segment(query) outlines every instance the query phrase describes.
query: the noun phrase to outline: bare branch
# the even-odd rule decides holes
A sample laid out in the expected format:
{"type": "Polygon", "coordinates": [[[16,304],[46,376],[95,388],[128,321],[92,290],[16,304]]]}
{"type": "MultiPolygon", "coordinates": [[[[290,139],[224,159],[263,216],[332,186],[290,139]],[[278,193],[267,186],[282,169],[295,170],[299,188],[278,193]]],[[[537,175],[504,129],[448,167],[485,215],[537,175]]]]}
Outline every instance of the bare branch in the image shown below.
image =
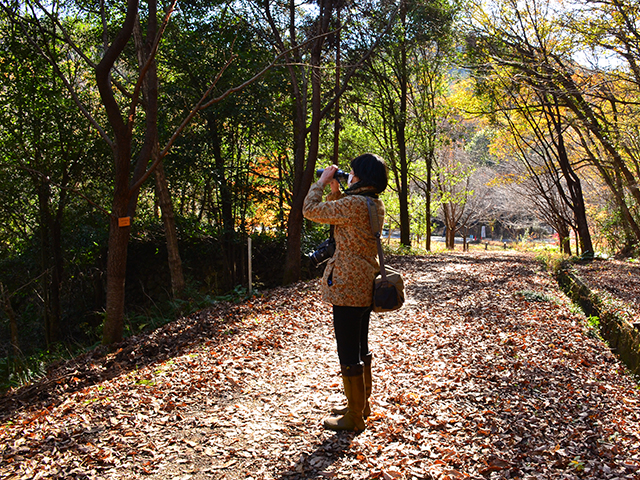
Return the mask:
{"type": "MultiPolygon", "coordinates": [[[[219,96],[212,99],[205,103],[206,99],[211,93],[225,71],[237,57],[237,54],[232,55],[218,73],[214,81],[173,134],[156,159],[146,172],[131,188],[134,190],[141,187],[171,148],[174,143],[186,127],[197,113],[223,100],[233,93],[240,91],[258,80],[272,68],[276,65],[279,60],[293,51],[317,39],[319,37],[313,37],[302,44],[291,48],[275,56],[271,62],[258,73],[248,80],[237,86],[230,88],[219,96]]],[[[321,35],[324,36],[329,35],[329,33],[321,35]]]]}
{"type": "Polygon", "coordinates": [[[342,87],[327,104],[321,112],[321,116],[322,118],[332,109],[334,105],[346,90],[348,86],[348,82],[355,73],[374,52],[384,37],[385,37],[392,27],[395,19],[399,11],[401,2],[390,16],[386,29],[376,38],[376,40],[369,49],[361,58],[358,63],[354,64],[348,71],[342,83],[342,87]]]}
{"type": "Polygon", "coordinates": [[[155,59],[161,38],[165,31],[171,16],[176,6],[177,0],[173,0],[166,14],[160,29],[157,33],[150,53],[145,63],[142,68],[133,92],[128,119],[129,134],[132,132],[136,109],[141,89],[146,75],[152,63],[155,59]]]}
{"type": "MultiPolygon", "coordinates": [[[[52,22],[62,33],[62,40],[72,48],[91,68],[95,68],[96,64],[89,58],[85,55],[83,51],[75,44],[68,33],[66,29],[59,21],[57,16],[53,14],[49,11],[37,0],[32,0],[38,7],[52,22]]],[[[54,32],[49,32],[52,37],[57,38],[59,37],[54,32]]],[[[38,18],[37,17],[34,13],[34,18],[38,18]]]]}
{"type": "Polygon", "coordinates": [[[193,107],[191,111],[172,135],[167,144],[159,154],[157,158],[146,172],[131,188],[134,191],[139,188],[146,180],[163,159],[168,152],[175,141],[197,113],[204,108],[203,104],[205,100],[211,92],[225,71],[235,59],[238,55],[233,55],[222,68],[218,73],[212,84],[202,97],[198,103],[193,107]]]}

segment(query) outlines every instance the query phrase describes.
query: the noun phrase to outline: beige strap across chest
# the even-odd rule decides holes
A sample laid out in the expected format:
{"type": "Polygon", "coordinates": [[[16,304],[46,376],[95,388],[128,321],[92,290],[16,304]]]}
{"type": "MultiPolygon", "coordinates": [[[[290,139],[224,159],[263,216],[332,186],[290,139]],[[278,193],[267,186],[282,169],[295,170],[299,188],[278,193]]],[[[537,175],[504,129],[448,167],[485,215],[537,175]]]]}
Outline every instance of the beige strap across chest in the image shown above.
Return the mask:
{"type": "Polygon", "coordinates": [[[378,220],[377,210],[375,205],[373,201],[370,197],[366,197],[367,204],[372,232],[376,239],[380,266],[380,272],[382,277],[386,282],[386,272],[384,262],[384,257],[382,248],[381,244],[380,233],[380,228],[378,220]]]}

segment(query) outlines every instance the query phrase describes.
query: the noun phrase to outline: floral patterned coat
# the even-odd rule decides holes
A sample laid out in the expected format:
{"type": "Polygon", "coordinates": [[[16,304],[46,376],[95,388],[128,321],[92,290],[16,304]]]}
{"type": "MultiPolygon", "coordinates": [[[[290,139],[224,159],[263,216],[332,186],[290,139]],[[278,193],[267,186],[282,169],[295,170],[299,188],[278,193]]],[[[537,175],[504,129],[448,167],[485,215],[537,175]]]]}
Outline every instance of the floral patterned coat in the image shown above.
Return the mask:
{"type": "MultiPolygon", "coordinates": [[[[330,193],[324,203],[322,199],[324,187],[316,181],[311,187],[304,201],[303,213],[306,218],[314,222],[334,225],[334,236],[336,243],[336,249],[332,258],[328,260],[321,284],[322,300],[334,305],[363,307],[372,305],[373,283],[379,272],[376,241],[371,229],[366,196],[358,195],[345,195],[341,193],[330,193]]],[[[378,199],[373,199],[378,215],[378,224],[382,229],[385,211],[383,202],[378,199]]]]}

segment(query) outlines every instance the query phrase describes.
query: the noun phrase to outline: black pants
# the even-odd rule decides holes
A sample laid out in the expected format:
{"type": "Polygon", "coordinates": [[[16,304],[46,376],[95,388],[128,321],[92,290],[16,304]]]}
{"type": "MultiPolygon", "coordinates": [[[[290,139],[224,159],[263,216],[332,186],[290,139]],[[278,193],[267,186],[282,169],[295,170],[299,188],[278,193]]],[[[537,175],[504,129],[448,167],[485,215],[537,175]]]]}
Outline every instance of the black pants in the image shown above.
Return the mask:
{"type": "Polygon", "coordinates": [[[355,365],[360,363],[363,356],[369,354],[368,336],[369,322],[372,307],[359,307],[339,306],[333,305],[333,321],[339,360],[341,365],[355,365]]]}

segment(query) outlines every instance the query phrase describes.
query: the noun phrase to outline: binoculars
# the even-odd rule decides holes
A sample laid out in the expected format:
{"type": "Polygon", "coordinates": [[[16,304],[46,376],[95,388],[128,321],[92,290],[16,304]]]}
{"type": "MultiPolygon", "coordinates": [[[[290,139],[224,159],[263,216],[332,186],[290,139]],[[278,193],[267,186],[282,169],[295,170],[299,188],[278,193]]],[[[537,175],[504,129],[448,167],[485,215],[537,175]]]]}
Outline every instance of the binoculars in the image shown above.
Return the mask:
{"type": "MultiPolygon", "coordinates": [[[[349,174],[340,169],[335,172],[333,179],[334,178],[337,180],[341,180],[348,181],[349,175],[349,174]]],[[[318,169],[315,174],[319,177],[321,176],[325,169],[318,169]]]]}

